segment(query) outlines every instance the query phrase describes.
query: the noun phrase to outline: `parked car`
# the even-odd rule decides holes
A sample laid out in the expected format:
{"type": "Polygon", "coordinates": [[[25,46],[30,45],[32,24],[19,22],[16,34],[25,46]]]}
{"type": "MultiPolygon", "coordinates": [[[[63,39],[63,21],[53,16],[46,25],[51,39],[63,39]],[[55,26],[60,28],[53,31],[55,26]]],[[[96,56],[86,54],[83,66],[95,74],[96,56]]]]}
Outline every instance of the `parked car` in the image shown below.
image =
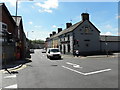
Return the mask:
{"type": "Polygon", "coordinates": [[[53,58],[57,59],[61,59],[61,53],[58,48],[48,48],[47,51],[47,58],[52,59],[53,58]]]}
{"type": "Polygon", "coordinates": [[[42,53],[46,53],[46,50],[44,49],[42,49],[42,53]]]}
{"type": "Polygon", "coordinates": [[[34,49],[30,49],[30,53],[34,53],[34,49]]]}

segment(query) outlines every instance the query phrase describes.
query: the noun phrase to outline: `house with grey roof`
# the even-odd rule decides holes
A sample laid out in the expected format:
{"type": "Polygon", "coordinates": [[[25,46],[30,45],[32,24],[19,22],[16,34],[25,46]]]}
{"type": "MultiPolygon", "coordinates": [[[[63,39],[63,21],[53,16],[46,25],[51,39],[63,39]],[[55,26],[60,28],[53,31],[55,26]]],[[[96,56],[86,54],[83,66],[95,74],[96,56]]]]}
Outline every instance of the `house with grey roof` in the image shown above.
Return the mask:
{"type": "MultiPolygon", "coordinates": [[[[82,13],[81,16],[82,16],[82,20],[81,21],[76,23],[72,25],[72,23],[66,23],[66,29],[62,30],[61,28],[58,28],[58,33],[54,32],[53,31],[51,35],[50,33],[50,37],[46,39],[46,41],[47,45],[46,43],[47,48],[51,48],[49,47],[55,48],[59,48],[62,53],[67,54],[73,54],[75,50],[79,50],[80,54],[82,55],[95,53],[100,52],[105,50],[103,49],[106,49],[104,45],[107,41],[103,40],[102,41],[102,36],[100,36],[100,31],[94,26],[96,25],[93,25],[89,19],[89,14],[87,13],[82,13]]],[[[116,45],[118,41],[119,40],[117,40],[116,45]]]]}

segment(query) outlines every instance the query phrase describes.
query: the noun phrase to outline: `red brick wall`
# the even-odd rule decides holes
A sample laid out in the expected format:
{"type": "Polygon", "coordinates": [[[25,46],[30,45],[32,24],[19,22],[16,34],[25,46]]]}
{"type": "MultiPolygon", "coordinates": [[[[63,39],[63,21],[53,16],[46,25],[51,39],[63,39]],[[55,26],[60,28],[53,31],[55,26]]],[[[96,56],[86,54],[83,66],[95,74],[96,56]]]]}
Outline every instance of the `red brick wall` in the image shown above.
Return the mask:
{"type": "Polygon", "coordinates": [[[15,31],[16,26],[12,18],[6,10],[7,9],[2,8],[2,22],[6,24],[7,24],[8,32],[9,32],[15,35],[16,34],[15,31]]]}

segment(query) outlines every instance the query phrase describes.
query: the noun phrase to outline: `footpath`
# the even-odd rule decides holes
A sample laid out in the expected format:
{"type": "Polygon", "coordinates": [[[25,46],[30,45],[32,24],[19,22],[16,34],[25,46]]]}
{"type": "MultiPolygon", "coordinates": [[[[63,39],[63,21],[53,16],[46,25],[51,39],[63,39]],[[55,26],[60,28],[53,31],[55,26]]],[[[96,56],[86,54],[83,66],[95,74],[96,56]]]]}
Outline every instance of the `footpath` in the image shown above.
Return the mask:
{"type": "Polygon", "coordinates": [[[0,68],[0,72],[6,72],[10,73],[13,72],[13,74],[15,70],[16,71],[21,68],[24,68],[24,64],[31,62],[31,60],[26,59],[24,60],[18,60],[11,62],[13,63],[8,63],[5,65],[6,64],[2,65],[2,68],[0,68]]]}
{"type": "MultiPolygon", "coordinates": [[[[76,58],[107,58],[107,57],[120,57],[120,53],[113,53],[113,55],[90,55],[90,56],[80,56],[76,58]]],[[[74,56],[73,55],[62,55],[62,57],[64,58],[64,57],[73,58],[74,56]]],[[[76,57],[76,56],[75,57],[76,57]]]]}

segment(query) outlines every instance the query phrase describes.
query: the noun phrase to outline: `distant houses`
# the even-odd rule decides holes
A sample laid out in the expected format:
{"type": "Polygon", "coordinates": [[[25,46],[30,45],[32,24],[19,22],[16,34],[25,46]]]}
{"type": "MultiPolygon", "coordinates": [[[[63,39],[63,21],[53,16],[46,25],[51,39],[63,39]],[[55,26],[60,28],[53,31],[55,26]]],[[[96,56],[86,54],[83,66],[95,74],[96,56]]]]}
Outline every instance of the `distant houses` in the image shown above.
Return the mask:
{"type": "Polygon", "coordinates": [[[75,49],[76,50],[79,50],[80,54],[83,55],[87,55],[100,53],[105,52],[105,53],[108,52],[116,52],[120,51],[120,48],[118,48],[118,44],[120,44],[120,40],[119,36],[101,36],[100,34],[100,30],[99,30],[93,25],[89,19],[89,14],[87,13],[82,13],[81,16],[82,16],[82,20],[81,21],[76,23],[72,25],[72,23],[66,23],[66,27],[63,31],[62,28],[58,28],[58,32],[56,33],[54,30],[50,35],[50,36],[46,38],[46,42],[45,44],[46,48],[59,48],[62,53],[65,54],[74,54],[75,49]]]}
{"type": "Polygon", "coordinates": [[[0,3],[0,10],[1,8],[0,13],[1,18],[0,21],[0,41],[1,45],[0,43],[0,48],[2,48],[2,61],[4,62],[18,59],[22,59],[26,57],[26,54],[28,46],[26,40],[26,35],[25,35],[23,26],[22,17],[20,16],[12,16],[8,10],[4,3],[0,3]]]}

